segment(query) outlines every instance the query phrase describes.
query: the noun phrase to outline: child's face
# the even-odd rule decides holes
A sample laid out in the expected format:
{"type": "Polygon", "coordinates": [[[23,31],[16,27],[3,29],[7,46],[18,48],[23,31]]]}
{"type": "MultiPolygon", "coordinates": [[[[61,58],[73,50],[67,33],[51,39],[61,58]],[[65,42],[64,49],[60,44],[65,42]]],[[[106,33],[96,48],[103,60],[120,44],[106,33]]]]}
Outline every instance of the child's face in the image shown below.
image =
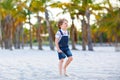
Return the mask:
{"type": "Polygon", "coordinates": [[[67,20],[66,22],[65,20],[61,26],[61,29],[67,29],[68,24],[67,20]]]}

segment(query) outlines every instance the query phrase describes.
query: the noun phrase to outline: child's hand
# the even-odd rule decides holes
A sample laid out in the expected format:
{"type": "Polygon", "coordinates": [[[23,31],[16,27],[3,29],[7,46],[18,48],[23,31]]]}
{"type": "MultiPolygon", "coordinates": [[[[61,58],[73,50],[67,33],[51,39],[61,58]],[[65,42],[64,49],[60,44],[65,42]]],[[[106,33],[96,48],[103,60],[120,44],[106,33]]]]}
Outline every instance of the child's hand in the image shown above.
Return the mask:
{"type": "Polygon", "coordinates": [[[58,52],[61,53],[62,53],[62,50],[59,49],[58,52]]]}

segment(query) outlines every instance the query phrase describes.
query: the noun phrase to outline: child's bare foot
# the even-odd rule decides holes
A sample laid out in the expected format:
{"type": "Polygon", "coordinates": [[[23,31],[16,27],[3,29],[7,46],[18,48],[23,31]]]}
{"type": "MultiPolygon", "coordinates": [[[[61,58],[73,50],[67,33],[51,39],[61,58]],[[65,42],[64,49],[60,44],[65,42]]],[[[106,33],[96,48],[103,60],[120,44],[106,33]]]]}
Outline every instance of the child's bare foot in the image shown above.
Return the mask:
{"type": "Polygon", "coordinates": [[[65,73],[66,74],[64,74],[67,78],[69,75],[65,73]]]}
{"type": "Polygon", "coordinates": [[[64,67],[64,76],[68,77],[69,76],[66,72],[66,69],[64,67]]]}

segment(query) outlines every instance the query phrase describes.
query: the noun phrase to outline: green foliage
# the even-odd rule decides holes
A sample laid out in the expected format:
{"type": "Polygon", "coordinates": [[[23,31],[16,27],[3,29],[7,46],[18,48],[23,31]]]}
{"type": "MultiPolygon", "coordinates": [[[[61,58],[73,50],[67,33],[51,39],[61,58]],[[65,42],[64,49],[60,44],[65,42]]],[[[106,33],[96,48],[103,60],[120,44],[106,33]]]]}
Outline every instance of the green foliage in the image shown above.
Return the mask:
{"type": "Polygon", "coordinates": [[[82,5],[87,6],[85,5],[92,4],[92,0],[82,0],[82,5]]]}
{"type": "Polygon", "coordinates": [[[13,3],[13,0],[5,0],[1,2],[1,6],[2,5],[4,9],[8,10],[12,10],[14,6],[15,3],[13,3]]]}
{"type": "Polygon", "coordinates": [[[45,0],[32,0],[30,4],[30,10],[33,12],[40,12],[38,11],[44,12],[45,10],[45,0]]]}
{"type": "Polygon", "coordinates": [[[74,2],[75,4],[79,4],[83,1],[81,0],[71,0],[71,2],[74,2]]]}

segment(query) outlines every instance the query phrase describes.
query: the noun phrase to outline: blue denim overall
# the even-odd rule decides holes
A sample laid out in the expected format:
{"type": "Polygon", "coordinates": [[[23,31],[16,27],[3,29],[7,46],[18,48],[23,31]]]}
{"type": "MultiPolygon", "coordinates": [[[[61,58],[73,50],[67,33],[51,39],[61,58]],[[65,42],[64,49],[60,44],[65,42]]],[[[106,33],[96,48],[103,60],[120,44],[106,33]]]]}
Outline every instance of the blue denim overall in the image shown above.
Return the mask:
{"type": "Polygon", "coordinates": [[[59,47],[62,51],[62,53],[58,53],[58,55],[59,59],[63,59],[67,56],[68,57],[72,56],[72,54],[70,50],[68,44],[68,40],[69,42],[68,36],[64,36],[62,31],[60,30],[59,30],[62,36],[58,44],[59,44],[59,47]]]}

